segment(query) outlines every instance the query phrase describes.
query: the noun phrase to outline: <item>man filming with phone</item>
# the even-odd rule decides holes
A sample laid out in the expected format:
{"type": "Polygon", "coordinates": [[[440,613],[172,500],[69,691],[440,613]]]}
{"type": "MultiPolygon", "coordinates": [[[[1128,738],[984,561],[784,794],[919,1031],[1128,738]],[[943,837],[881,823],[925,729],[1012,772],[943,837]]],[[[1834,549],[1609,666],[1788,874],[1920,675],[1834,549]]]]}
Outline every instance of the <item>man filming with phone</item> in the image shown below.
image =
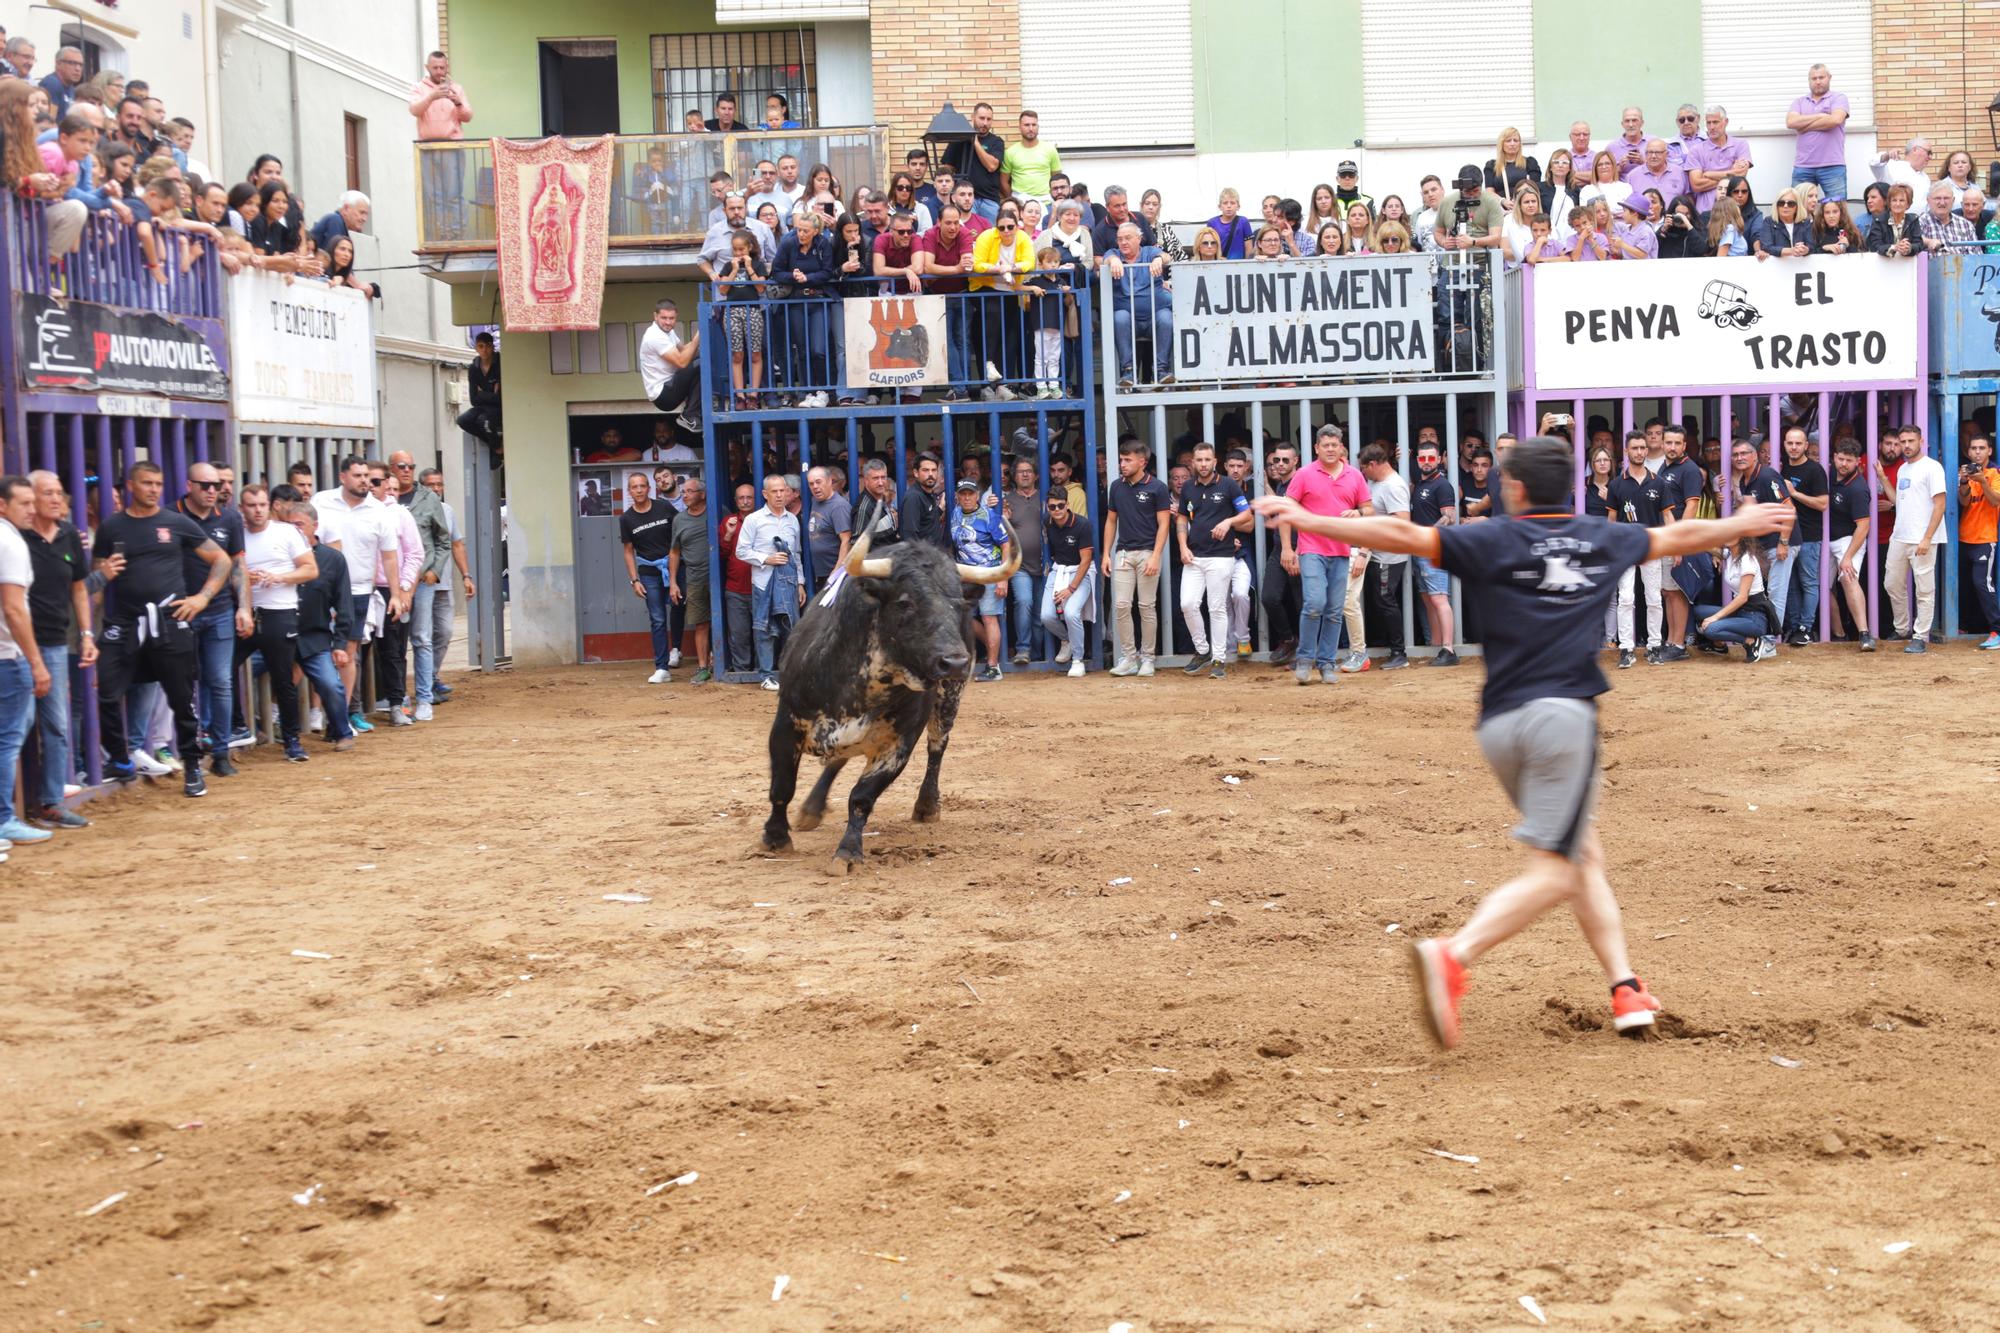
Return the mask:
{"type": "MultiPolygon", "coordinates": [[[[463,87],[450,79],[448,58],[442,51],[432,50],[425,61],[425,75],[412,86],[407,105],[416,122],[416,138],[422,142],[463,140],[463,126],[474,118],[463,87]]],[[[465,193],[463,187],[464,153],[447,150],[420,155],[419,164],[425,202],[426,234],[435,239],[458,239],[466,219],[465,193]]]]}

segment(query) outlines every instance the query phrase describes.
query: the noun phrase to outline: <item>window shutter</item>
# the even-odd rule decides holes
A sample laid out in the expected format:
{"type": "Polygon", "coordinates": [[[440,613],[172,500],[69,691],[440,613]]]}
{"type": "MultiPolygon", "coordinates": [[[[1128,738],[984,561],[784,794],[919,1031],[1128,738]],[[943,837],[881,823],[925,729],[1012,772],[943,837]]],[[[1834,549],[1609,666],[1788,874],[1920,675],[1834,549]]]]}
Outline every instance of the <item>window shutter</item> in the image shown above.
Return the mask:
{"type": "Polygon", "coordinates": [[[1826,63],[1833,76],[1832,88],[1849,98],[1849,132],[1873,125],[1871,0],[1816,0],[1808,22],[1798,10],[1752,0],[1702,0],[1704,82],[1702,105],[1720,104],[1729,111],[1731,133],[1783,133],[1791,102],[1808,93],[1807,72],[1814,63],[1826,63]]]}
{"type": "MultiPolygon", "coordinates": [[[[1039,113],[1042,136],[1060,150],[1120,148],[1191,147],[1194,142],[1194,99],[1191,20],[1188,0],[1018,0],[1023,107],[1039,113]]],[[[1015,136],[1003,123],[995,131],[1011,142],[1015,136]]]]}
{"type": "Polygon", "coordinates": [[[1532,34],[1533,0],[1362,0],[1362,63],[1364,86],[1365,138],[1369,145],[1457,143],[1465,140],[1468,112],[1474,109],[1480,126],[1520,125],[1531,135],[1534,118],[1532,34]]]}
{"type": "Polygon", "coordinates": [[[720,24],[781,23],[827,21],[866,21],[869,17],[868,0],[754,0],[715,0],[715,21],[720,24]]]}

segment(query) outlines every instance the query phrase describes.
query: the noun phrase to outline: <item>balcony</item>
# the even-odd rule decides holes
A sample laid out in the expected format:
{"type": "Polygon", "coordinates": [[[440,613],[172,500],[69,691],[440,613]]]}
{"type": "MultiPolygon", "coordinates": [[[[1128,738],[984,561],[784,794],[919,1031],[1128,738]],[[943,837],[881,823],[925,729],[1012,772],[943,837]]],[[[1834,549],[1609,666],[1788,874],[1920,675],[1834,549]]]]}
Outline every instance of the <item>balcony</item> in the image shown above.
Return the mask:
{"type": "MultiPolygon", "coordinates": [[[[884,125],[724,134],[664,134],[616,136],[609,240],[614,271],[621,267],[619,250],[697,249],[706,232],[708,212],[715,206],[707,181],[717,170],[727,170],[740,184],[753,175],[757,161],[790,153],[800,160],[802,181],[818,163],[830,167],[845,199],[861,184],[878,187],[889,178],[888,130],[884,125]]],[[[497,248],[492,153],[488,140],[416,143],[419,191],[419,252],[447,258],[447,268],[474,266],[452,263],[454,257],[490,256],[497,248]]]]}

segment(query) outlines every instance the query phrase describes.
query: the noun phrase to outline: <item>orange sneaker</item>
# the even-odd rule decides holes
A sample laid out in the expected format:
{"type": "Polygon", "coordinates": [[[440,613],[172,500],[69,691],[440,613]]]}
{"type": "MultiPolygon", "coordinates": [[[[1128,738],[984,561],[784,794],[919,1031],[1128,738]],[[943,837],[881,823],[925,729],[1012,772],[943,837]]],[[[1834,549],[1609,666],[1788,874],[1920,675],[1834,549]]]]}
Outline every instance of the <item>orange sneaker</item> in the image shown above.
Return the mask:
{"type": "Polygon", "coordinates": [[[1467,986],[1467,970],[1450,953],[1441,940],[1423,940],[1412,943],[1411,958],[1419,988],[1424,1017],[1431,1036],[1442,1049],[1454,1048],[1459,1040],[1459,1005],[1467,986]]]}
{"type": "Polygon", "coordinates": [[[1661,1010],[1661,1002],[1645,988],[1645,984],[1635,976],[1629,986],[1622,983],[1612,991],[1612,1004],[1614,1028],[1619,1032],[1642,1036],[1639,1030],[1653,1026],[1655,1013],[1661,1010]]]}

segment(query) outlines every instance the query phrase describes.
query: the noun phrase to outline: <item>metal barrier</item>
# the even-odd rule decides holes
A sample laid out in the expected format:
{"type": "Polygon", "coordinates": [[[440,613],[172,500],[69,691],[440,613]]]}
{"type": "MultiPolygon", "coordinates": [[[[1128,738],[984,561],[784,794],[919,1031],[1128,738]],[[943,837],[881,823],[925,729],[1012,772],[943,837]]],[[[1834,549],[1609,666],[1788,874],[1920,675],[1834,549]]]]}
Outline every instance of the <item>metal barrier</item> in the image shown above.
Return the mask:
{"type": "MultiPolygon", "coordinates": [[[[614,175],[609,242],[613,247],[700,243],[720,202],[712,196],[708,179],[718,170],[728,170],[739,187],[747,188],[757,160],[791,153],[799,158],[801,184],[815,165],[826,165],[845,188],[888,180],[888,129],[885,125],[721,134],[615,135],[614,175]]],[[[414,146],[419,197],[419,252],[490,251],[497,240],[491,140],[419,141],[414,146]]]]}
{"type": "MultiPolygon", "coordinates": [[[[1771,466],[1783,469],[1782,426],[1802,423],[1816,439],[1817,460],[1831,478],[1834,431],[1849,428],[1867,447],[1870,496],[1879,498],[1875,463],[1882,429],[1925,423],[1927,258],[1893,262],[1868,254],[1757,262],[1739,258],[1537,268],[1525,279],[1523,307],[1525,373],[1516,405],[1515,430],[1523,436],[1540,432],[1551,406],[1573,417],[1577,460],[1576,505],[1582,511],[1593,425],[1600,422],[1614,442],[1614,459],[1626,433],[1653,417],[1688,427],[1692,440],[1718,444],[1722,450],[1757,431],[1767,435],[1771,466]]],[[[1881,570],[1887,528],[1878,511],[1865,559],[1871,634],[1882,619],[1881,570]]],[[[1832,580],[1821,576],[1816,594],[1820,640],[1832,636],[1832,580]]],[[[1732,487],[1714,485],[1720,465],[1699,458],[1724,514],[1733,507],[1732,487]]],[[[1829,569],[1827,523],[1822,523],[1819,569],[1829,569]]]]}
{"type": "MultiPolygon", "coordinates": [[[[1279,441],[1293,444],[1302,462],[1311,462],[1316,428],[1331,421],[1344,427],[1352,467],[1363,445],[1378,438],[1402,446],[1394,451],[1400,476],[1412,478],[1414,429],[1439,429],[1443,451],[1454,464],[1464,431],[1476,431],[1489,443],[1506,422],[1507,393],[1518,366],[1518,275],[1503,273],[1498,251],[1481,249],[1457,253],[1174,264],[1159,277],[1137,275],[1138,259],[1098,273],[1098,325],[1104,374],[1102,444],[1106,477],[1116,475],[1118,442],[1129,435],[1149,442],[1153,475],[1169,480],[1174,448],[1205,439],[1225,458],[1232,445],[1251,454],[1251,495],[1270,490],[1266,452],[1279,441]]],[[[1271,622],[1297,614],[1278,555],[1278,534],[1257,518],[1252,540],[1257,658],[1267,660],[1276,641],[1296,638],[1296,624],[1271,622]]],[[[1156,661],[1167,666],[1187,659],[1176,645],[1179,569],[1170,544],[1158,581],[1156,661]]],[[[1416,639],[1415,569],[1404,566],[1403,643],[1416,639]]],[[[1126,620],[1111,607],[1106,641],[1114,656],[1123,651],[1126,620]]],[[[1454,579],[1450,593],[1456,645],[1467,646],[1460,589],[1454,579]]]]}
{"type": "Polygon", "coordinates": [[[6,244],[10,290],[45,297],[79,300],[173,315],[220,318],[222,314],[219,261],[214,246],[186,232],[166,227],[153,228],[161,266],[149,272],[136,227],[122,222],[108,210],[91,214],[84,223],[77,248],[65,256],[50,254],[48,202],[12,198],[6,244]]]}
{"type": "MultiPolygon", "coordinates": [[[[704,287],[698,317],[704,340],[703,432],[710,508],[712,634],[719,679],[760,681],[748,632],[728,632],[751,608],[726,596],[721,526],[731,512],[736,482],[750,485],[753,510],[760,506],[766,469],[777,468],[801,477],[801,533],[807,532],[814,502],[802,479],[811,466],[830,463],[846,469],[850,503],[859,503],[864,457],[881,457],[888,468],[895,500],[910,486],[916,456],[927,449],[939,456],[948,509],[963,459],[983,457],[989,492],[1008,454],[1036,462],[1036,504],[1045,515],[1051,460],[1069,436],[1088,509],[1076,519],[1100,529],[1093,406],[1096,387],[1091,304],[1086,286],[1081,292],[1062,285],[1022,306],[1017,293],[994,291],[723,300],[714,286],[704,287]],[[753,322],[769,349],[774,329],[790,344],[765,383],[735,390],[731,337],[745,350],[741,370],[748,377],[747,349],[753,322]],[[1045,321],[1060,321],[1061,344],[1039,372],[1030,359],[1045,321]],[[849,330],[858,335],[852,360],[843,353],[849,330]],[[1050,390],[1039,396],[1013,388],[1050,390]]],[[[1017,574],[1013,595],[1033,601],[1030,640],[1040,643],[1038,580],[1017,574]]],[[[832,571],[814,568],[809,542],[800,562],[807,587],[821,588],[832,571]]],[[[857,293],[892,288],[897,279],[850,279],[857,293]]],[[[1034,663],[1040,670],[1055,665],[1046,643],[1034,663]]]]}
{"type": "Polygon", "coordinates": [[[1957,550],[1960,515],[1957,475],[1962,456],[1964,426],[1983,414],[1980,430],[1993,438],[1995,402],[2000,402],[2000,254],[1951,252],[1929,259],[1929,352],[1933,401],[1931,437],[1938,439],[1949,484],[1945,522],[1955,552],[1942,587],[1943,614],[1950,633],[1962,632],[1961,580],[1971,575],[1967,551],[1957,550]]]}

